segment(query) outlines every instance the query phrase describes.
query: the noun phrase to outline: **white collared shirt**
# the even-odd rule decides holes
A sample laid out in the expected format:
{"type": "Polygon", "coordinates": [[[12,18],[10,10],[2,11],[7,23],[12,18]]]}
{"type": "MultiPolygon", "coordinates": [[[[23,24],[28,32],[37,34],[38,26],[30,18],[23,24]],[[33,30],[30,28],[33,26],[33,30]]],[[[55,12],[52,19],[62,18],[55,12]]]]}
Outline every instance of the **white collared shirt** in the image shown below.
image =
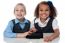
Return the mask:
{"type": "MultiPolygon", "coordinates": [[[[42,23],[38,17],[35,21],[36,24],[37,22],[40,27],[45,27],[50,19],[50,17],[49,19],[48,17],[46,21],[42,23]]],[[[58,29],[59,28],[58,23],[56,19],[54,19],[52,23],[53,30],[54,29],[58,29]]],[[[31,24],[31,27],[34,27],[34,20],[31,24]]]]}

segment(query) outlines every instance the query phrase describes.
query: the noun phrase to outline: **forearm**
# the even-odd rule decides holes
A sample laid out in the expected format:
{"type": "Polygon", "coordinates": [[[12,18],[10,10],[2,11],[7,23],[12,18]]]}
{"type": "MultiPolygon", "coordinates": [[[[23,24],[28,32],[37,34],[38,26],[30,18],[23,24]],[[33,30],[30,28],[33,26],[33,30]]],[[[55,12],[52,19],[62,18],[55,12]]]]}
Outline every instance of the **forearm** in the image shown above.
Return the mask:
{"type": "Polygon", "coordinates": [[[17,33],[16,36],[18,38],[23,38],[27,36],[28,34],[28,32],[24,32],[26,33],[17,33]]]}
{"type": "Polygon", "coordinates": [[[7,31],[4,31],[4,37],[9,38],[15,38],[16,37],[16,33],[11,32],[7,31]]]}
{"type": "Polygon", "coordinates": [[[58,29],[54,30],[54,33],[50,36],[52,39],[52,40],[58,37],[59,37],[60,33],[58,29]]]}
{"type": "Polygon", "coordinates": [[[54,33],[52,35],[44,37],[44,41],[49,42],[47,41],[51,41],[56,38],[59,37],[59,33],[60,34],[58,29],[54,30],[54,33]]]}

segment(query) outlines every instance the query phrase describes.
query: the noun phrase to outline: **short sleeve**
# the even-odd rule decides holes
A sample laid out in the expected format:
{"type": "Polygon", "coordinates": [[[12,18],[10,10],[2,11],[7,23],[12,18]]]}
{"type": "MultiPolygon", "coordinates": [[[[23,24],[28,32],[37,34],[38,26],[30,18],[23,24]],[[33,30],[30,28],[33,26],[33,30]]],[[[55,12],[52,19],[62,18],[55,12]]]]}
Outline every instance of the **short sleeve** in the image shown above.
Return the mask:
{"type": "Polygon", "coordinates": [[[54,29],[59,29],[58,22],[55,18],[52,23],[53,30],[54,29]]]}

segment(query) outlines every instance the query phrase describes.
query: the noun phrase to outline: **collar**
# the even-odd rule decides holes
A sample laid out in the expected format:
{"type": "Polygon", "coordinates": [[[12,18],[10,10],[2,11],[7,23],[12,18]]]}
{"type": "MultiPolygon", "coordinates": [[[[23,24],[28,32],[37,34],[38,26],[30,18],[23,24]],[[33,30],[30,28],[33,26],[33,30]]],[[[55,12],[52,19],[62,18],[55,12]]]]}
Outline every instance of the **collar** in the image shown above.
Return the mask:
{"type": "MultiPolygon", "coordinates": [[[[41,23],[40,18],[37,18],[35,21],[35,23],[38,23],[36,22],[41,23]]],[[[47,24],[50,18],[49,16],[45,22],[42,22],[45,24],[46,22],[47,24]]]]}
{"type": "Polygon", "coordinates": [[[25,19],[24,22],[20,22],[18,19],[15,19],[15,23],[17,24],[18,23],[28,23],[28,20],[25,19]]]}

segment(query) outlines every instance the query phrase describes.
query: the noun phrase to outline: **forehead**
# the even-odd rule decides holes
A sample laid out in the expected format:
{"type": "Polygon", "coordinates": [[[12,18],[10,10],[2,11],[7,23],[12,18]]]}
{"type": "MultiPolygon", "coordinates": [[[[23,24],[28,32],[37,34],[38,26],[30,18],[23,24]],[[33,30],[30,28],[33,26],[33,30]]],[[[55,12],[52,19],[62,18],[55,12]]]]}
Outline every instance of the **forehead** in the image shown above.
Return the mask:
{"type": "Polygon", "coordinates": [[[39,7],[41,9],[49,9],[49,6],[46,4],[40,4],[39,7]]]}
{"type": "Polygon", "coordinates": [[[22,5],[17,5],[16,4],[15,9],[24,9],[24,6],[22,5]]]}

